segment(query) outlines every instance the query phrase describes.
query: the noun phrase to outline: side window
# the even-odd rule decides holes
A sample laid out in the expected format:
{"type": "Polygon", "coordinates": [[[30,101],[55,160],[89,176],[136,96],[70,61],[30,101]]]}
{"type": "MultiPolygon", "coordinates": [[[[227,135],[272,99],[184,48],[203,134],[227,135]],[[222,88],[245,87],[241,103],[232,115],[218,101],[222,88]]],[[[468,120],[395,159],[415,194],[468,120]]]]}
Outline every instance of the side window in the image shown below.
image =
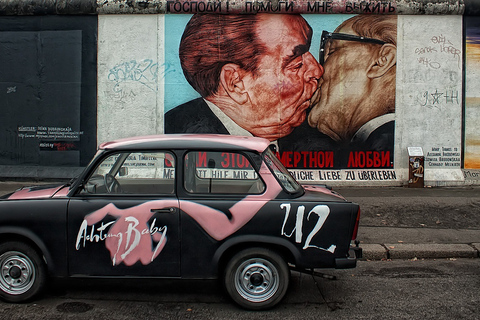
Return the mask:
{"type": "Polygon", "coordinates": [[[184,186],[187,191],[191,193],[200,193],[235,194],[259,194],[263,193],[265,189],[265,185],[247,157],[241,153],[225,152],[212,152],[192,151],[185,155],[184,167],[185,177],[184,186]]]}
{"type": "Polygon", "coordinates": [[[172,153],[166,152],[124,152],[111,155],[104,159],[98,166],[95,171],[86,183],[82,194],[173,194],[175,190],[175,159],[172,153]]]}

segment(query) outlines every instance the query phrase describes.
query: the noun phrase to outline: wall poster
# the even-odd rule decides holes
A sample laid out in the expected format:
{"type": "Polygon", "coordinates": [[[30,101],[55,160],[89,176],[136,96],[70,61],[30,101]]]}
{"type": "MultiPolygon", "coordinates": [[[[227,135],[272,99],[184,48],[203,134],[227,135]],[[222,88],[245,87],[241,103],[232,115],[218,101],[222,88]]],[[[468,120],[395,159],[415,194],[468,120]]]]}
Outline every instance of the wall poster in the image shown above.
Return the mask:
{"type": "Polygon", "coordinates": [[[166,51],[165,90],[165,133],[214,133],[258,136],[267,138],[276,145],[279,159],[300,181],[369,180],[397,180],[393,167],[394,141],[397,16],[393,15],[328,15],[258,14],[251,15],[166,15],[165,28],[166,51]]]}
{"type": "Polygon", "coordinates": [[[81,167],[86,165],[96,151],[96,47],[97,19],[93,16],[75,17],[49,16],[33,17],[0,17],[0,62],[2,66],[0,74],[0,101],[2,136],[0,144],[0,166],[45,166],[81,167]]]}

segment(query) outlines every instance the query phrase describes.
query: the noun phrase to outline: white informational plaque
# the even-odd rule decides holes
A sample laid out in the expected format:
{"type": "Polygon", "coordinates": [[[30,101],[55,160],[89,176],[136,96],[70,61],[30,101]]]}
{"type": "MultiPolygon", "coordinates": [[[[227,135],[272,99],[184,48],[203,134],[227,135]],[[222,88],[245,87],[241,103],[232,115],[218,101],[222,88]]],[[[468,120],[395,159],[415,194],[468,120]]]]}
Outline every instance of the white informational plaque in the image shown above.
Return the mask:
{"type": "Polygon", "coordinates": [[[410,157],[422,157],[424,156],[422,147],[408,147],[408,153],[410,157]]]}

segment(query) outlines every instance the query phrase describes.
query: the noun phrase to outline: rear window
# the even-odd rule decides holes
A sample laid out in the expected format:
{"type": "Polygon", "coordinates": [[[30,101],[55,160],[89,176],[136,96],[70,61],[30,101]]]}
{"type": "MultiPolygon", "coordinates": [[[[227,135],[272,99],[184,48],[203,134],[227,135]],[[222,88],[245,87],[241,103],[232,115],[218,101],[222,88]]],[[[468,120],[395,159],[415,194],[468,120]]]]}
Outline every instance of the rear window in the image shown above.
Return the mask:
{"type": "Polygon", "coordinates": [[[265,185],[250,161],[247,156],[241,153],[231,152],[205,151],[192,151],[185,155],[184,167],[185,176],[184,187],[190,193],[227,194],[259,194],[265,192],[265,185]]]}

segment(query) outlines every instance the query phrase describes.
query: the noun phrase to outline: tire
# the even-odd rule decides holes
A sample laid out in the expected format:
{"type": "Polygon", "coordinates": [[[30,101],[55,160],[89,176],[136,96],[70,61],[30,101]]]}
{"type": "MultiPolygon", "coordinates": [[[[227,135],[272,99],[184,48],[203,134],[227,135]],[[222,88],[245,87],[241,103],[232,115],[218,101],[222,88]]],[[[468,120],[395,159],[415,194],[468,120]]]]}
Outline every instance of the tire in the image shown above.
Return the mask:
{"type": "Polygon", "coordinates": [[[46,268],[44,263],[40,256],[33,248],[26,244],[21,242],[8,242],[0,244],[0,296],[4,301],[18,303],[28,301],[40,292],[46,284],[46,268]]]}
{"type": "Polygon", "coordinates": [[[272,308],[282,300],[286,293],[289,285],[290,277],[290,271],[285,261],[280,255],[273,251],[262,248],[250,248],[237,253],[228,263],[225,270],[224,281],[225,288],[230,296],[237,304],[246,309],[253,310],[262,310],[272,308]]]}

